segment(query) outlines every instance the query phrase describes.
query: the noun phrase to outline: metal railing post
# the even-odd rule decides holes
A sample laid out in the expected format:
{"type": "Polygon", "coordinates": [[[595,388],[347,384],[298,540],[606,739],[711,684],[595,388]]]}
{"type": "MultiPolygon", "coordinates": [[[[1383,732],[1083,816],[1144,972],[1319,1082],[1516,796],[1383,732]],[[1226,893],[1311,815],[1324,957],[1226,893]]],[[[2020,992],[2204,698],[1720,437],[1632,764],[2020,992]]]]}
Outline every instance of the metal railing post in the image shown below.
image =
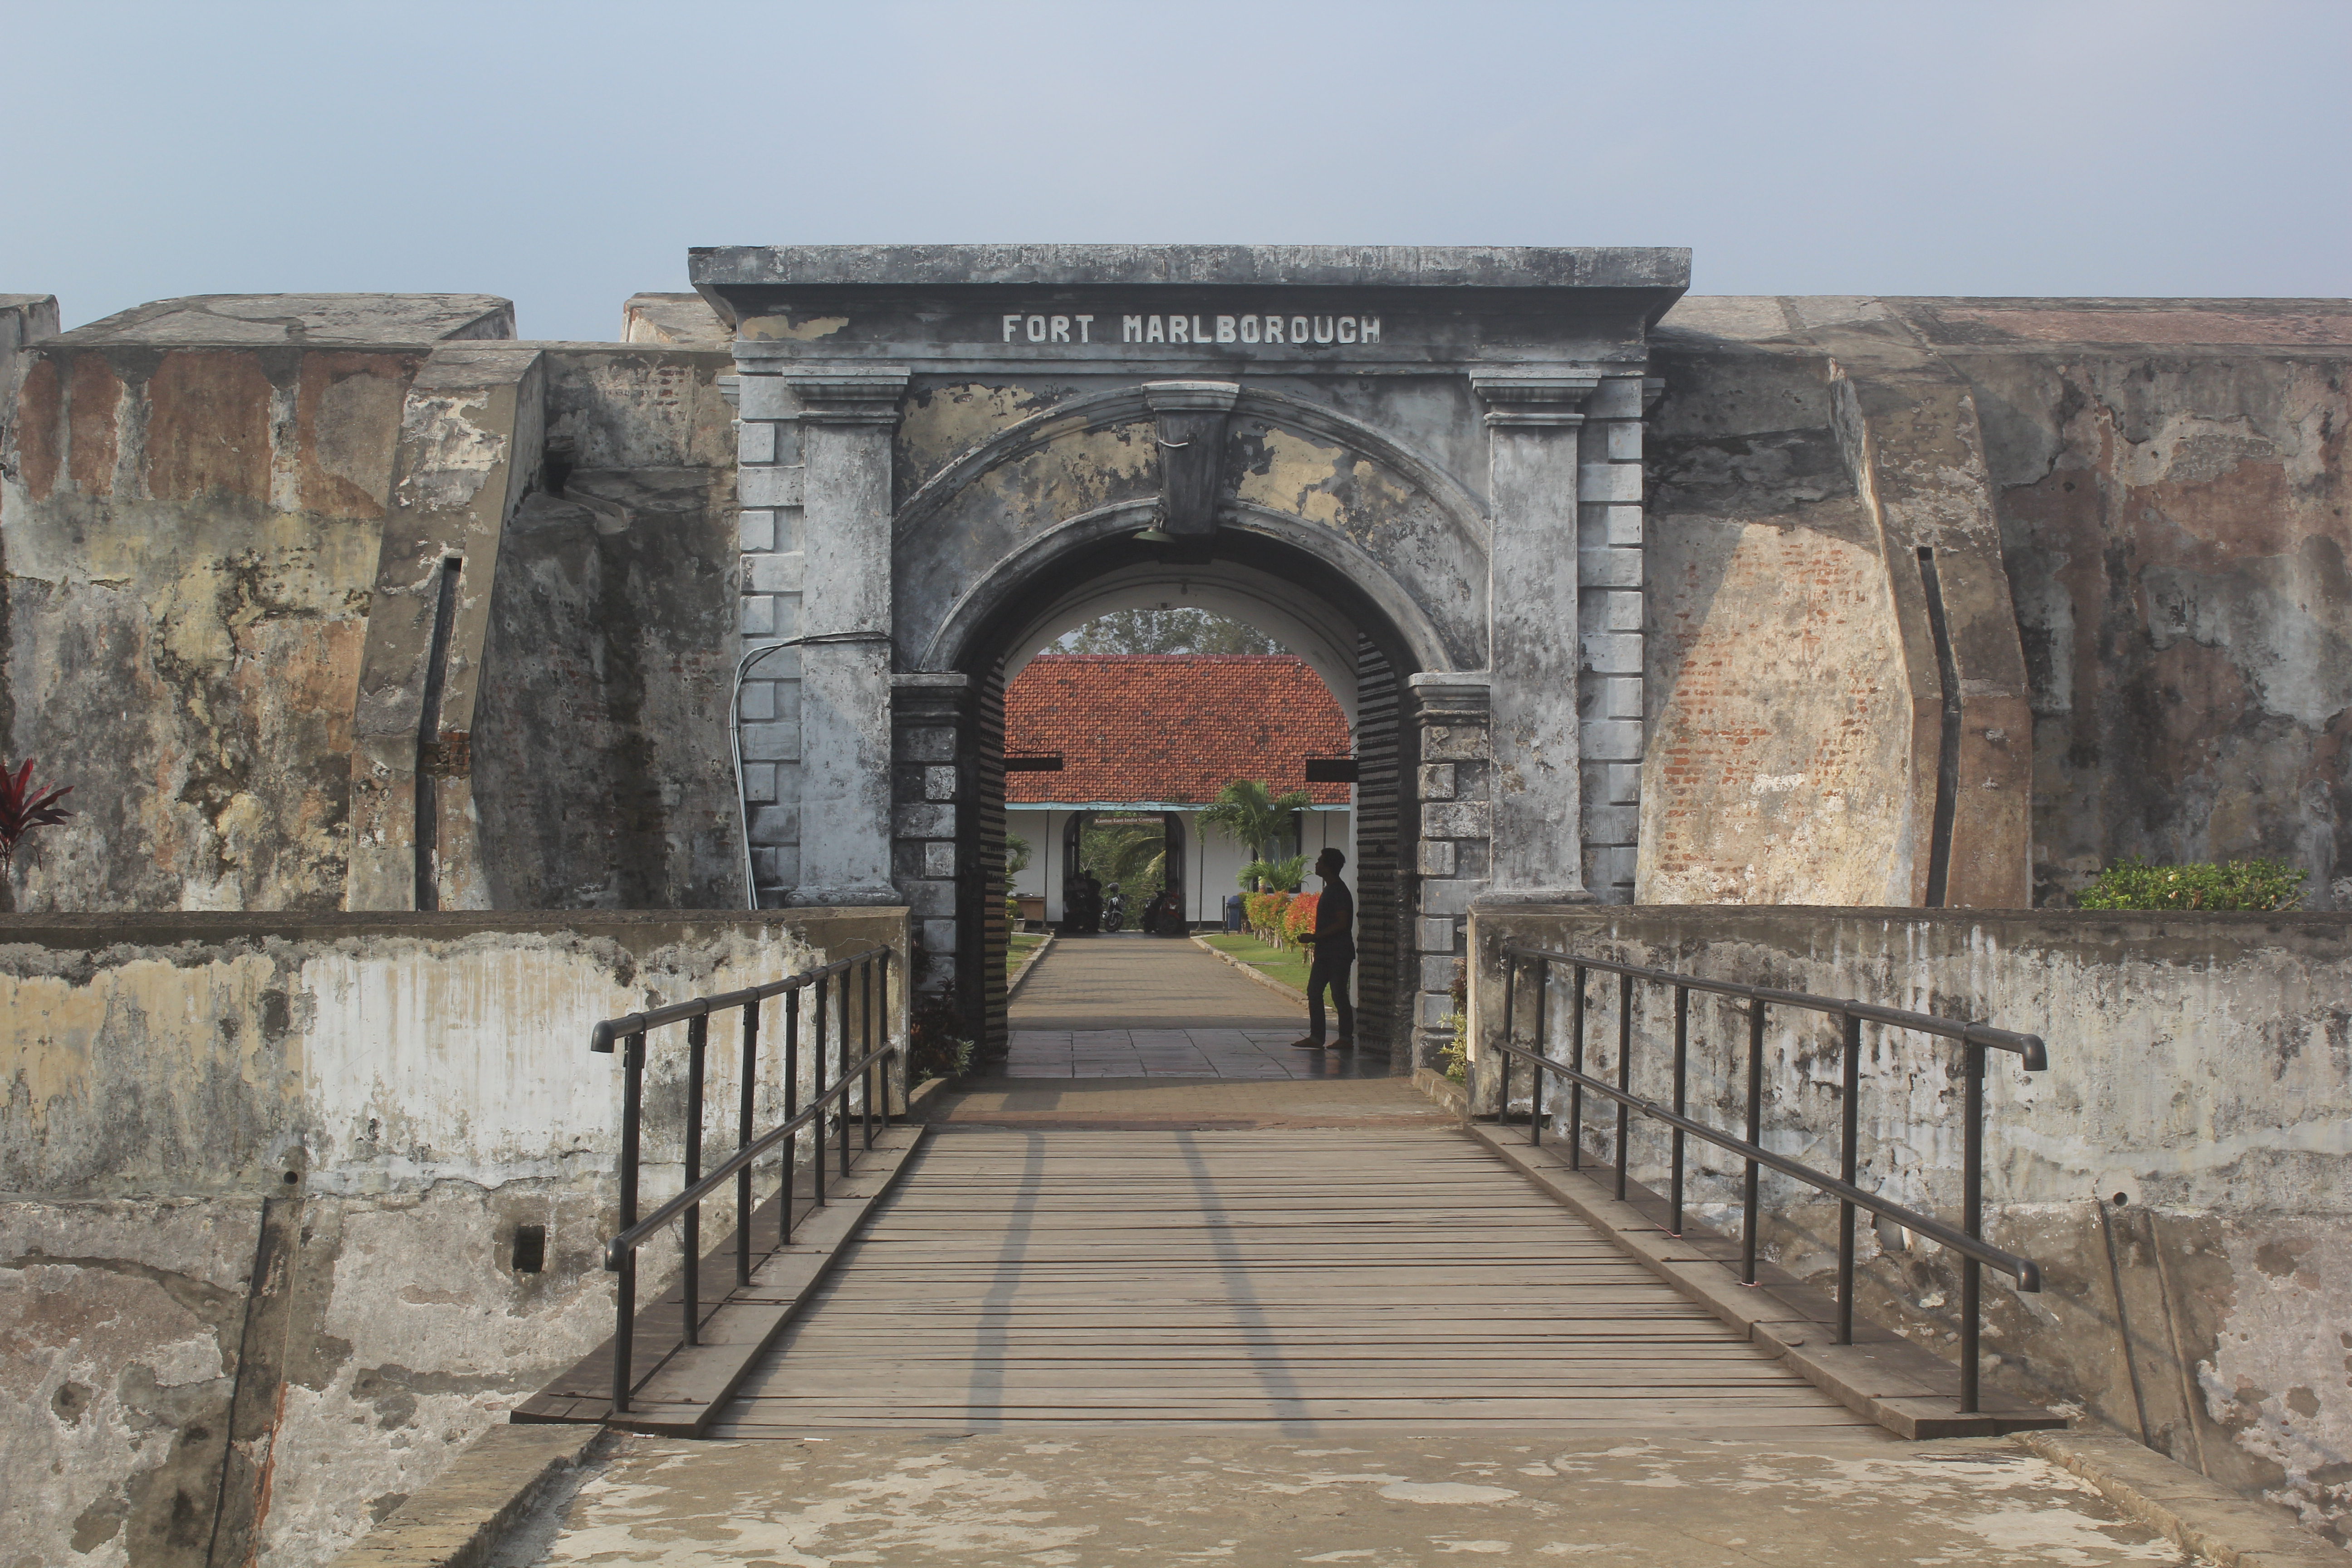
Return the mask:
{"type": "MultiPolygon", "coordinates": [[[[708,1033],[706,1014],[688,1020],[688,1072],[684,1184],[690,1189],[700,1179],[704,1112],[704,1088],[708,1033]]],[[[700,1204],[690,1205],[683,1218],[683,1294],[685,1316],[684,1339],[688,1345],[698,1344],[700,1204]]]]}
{"type": "MultiPolygon", "coordinates": [[[[737,1151],[747,1149],[752,1141],[755,1117],[757,1046],[760,1002],[756,997],[743,1005],[740,1038],[740,1081],[737,1151]]],[[[751,1283],[751,1230],[753,1184],[751,1165],[747,1163],[738,1173],[736,1226],[738,1285],[746,1287],[751,1283]]]]}
{"type": "Polygon", "coordinates": [[[811,1052],[813,1077],[812,1110],[814,1114],[812,1173],[814,1203],[819,1207],[828,1205],[825,1184],[826,1145],[824,1103],[825,1089],[825,1043],[828,1011],[828,989],[826,977],[821,976],[814,983],[814,1031],[811,1052]]]}
{"type": "MultiPolygon", "coordinates": [[[[1843,1013],[1843,1080],[1841,1156],[1841,1180],[1853,1186],[1858,1171],[1859,1081],[1861,1020],[1853,1011],[1843,1013]]],[[[1856,1209],[1851,1199],[1840,1199],[1837,1344],[1852,1344],[1854,1300],[1856,1209]]]]}
{"type": "MultiPolygon", "coordinates": [[[[1549,961],[1546,958],[1536,964],[1535,1047],[1538,1055],[1548,1059],[1548,1002],[1549,984],[1549,961]]],[[[1540,1147],[1544,1113],[1543,1109],[1544,1070],[1538,1068],[1531,1071],[1530,1105],[1530,1144],[1540,1147]]]]}
{"type": "Polygon", "coordinates": [[[839,1132],[840,1176],[845,1181],[851,1173],[852,1110],[848,1080],[851,1075],[850,1010],[849,973],[845,968],[838,975],[839,994],[837,1005],[838,1066],[836,1083],[842,1087],[835,1106],[839,1132]]]}
{"type": "MultiPolygon", "coordinates": [[[[620,1178],[620,1226],[625,1231],[637,1219],[642,1082],[645,1061],[645,1035],[640,1032],[627,1036],[624,1045],[624,1094],[620,1178]]],[[[631,1357],[635,1304],[635,1261],[634,1248],[622,1256],[616,1279],[616,1324],[614,1339],[612,1403],[614,1413],[626,1413],[631,1384],[631,1357]]]]}
{"type": "MultiPolygon", "coordinates": [[[[1673,1108],[1677,1116],[1686,1114],[1686,1076],[1688,1044],[1688,988],[1677,985],[1675,994],[1675,1048],[1673,1108]]],[[[1671,1199],[1672,1223],[1669,1234],[1680,1238],[1685,1229],[1685,1138],[1678,1126],[1671,1133],[1671,1199]]]]}
{"type": "Polygon", "coordinates": [[[1585,1038],[1587,970],[1582,964],[1573,966],[1574,989],[1571,1000],[1571,1068],[1579,1077],[1570,1081],[1569,1121],[1570,1162],[1571,1170],[1581,1170],[1581,1115],[1583,1101],[1583,1085],[1580,1079],[1586,1067],[1585,1038]]]}
{"type": "MultiPolygon", "coordinates": [[[[1630,1054],[1633,976],[1620,973],[1617,1053],[1618,1086],[1621,1093],[1630,1093],[1630,1054]]],[[[1619,1099],[1616,1105],[1615,1133],[1616,1144],[1615,1198],[1622,1203],[1625,1198],[1628,1184],[1630,1107],[1624,1099],[1619,1099]]]]}
{"type": "MultiPolygon", "coordinates": [[[[1746,1142],[1760,1147],[1765,1004],[1760,998],[1749,998],[1748,1009],[1746,1142]]],[[[1743,1282],[1756,1284],[1759,1223],[1759,1166],[1753,1157],[1745,1158],[1743,1194],[1743,1282]]]]}
{"type": "MultiPolygon", "coordinates": [[[[1507,1046],[1512,1043],[1515,1022],[1516,960],[1506,952],[1503,968],[1503,1014],[1501,1025],[1501,1040],[1507,1046]]],[[[1507,1123],[1509,1116],[1512,1082],[1512,1058],[1507,1050],[1496,1053],[1499,1079],[1499,1100],[1496,1117],[1497,1123],[1507,1123]]]]}
{"type": "MultiPolygon", "coordinates": [[[[1982,1239],[1982,1138],[1984,1104],[1985,1055],[1983,1047],[1971,1040],[1966,1044],[1964,1058],[1965,1086],[1963,1198],[1963,1231],[1972,1238],[1982,1239]]],[[[1961,1267],[1959,1410],[1965,1414],[1979,1410],[1979,1391],[1981,1262],[1973,1258],[1963,1258],[1961,1267]]]]}
{"type": "MultiPolygon", "coordinates": [[[[798,1113],[799,1023],[801,1007],[801,987],[796,986],[782,993],[785,1036],[783,1067],[786,1121],[789,1126],[796,1121],[798,1113]]],[[[791,1245],[795,1196],[798,1130],[793,1130],[784,1138],[780,1201],[780,1246],[791,1245]]]]}
{"type": "Polygon", "coordinates": [[[867,1063],[861,1074],[863,1146],[870,1151],[874,1142],[874,1090],[876,1066],[871,1059],[873,1024],[873,962],[870,957],[859,963],[860,1026],[859,1030],[860,1059],[867,1063]]]}

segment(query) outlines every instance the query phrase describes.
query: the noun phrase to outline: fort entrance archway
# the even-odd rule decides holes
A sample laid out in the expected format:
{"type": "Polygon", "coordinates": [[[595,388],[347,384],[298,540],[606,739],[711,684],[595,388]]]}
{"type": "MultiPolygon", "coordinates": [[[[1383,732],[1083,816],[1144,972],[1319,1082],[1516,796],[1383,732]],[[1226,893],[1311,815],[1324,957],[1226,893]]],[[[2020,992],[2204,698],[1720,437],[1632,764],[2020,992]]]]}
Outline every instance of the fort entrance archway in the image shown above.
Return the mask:
{"type": "Polygon", "coordinates": [[[1360,875],[1368,919],[1393,921],[1390,981],[1394,1035],[1434,1044],[1471,901],[1631,899],[1641,742],[1642,432],[1649,327],[1684,288],[1685,251],[1068,247],[722,248],[694,253],[695,282],[736,327],[746,646],[790,638],[751,694],[754,859],[765,901],[810,905],[906,900],[915,911],[927,986],[955,983],[976,1027],[1001,1031],[990,923],[1001,920],[1003,679],[1056,627],[1135,595],[1181,595],[1291,636],[1350,710],[1359,763],[1360,875]]]}

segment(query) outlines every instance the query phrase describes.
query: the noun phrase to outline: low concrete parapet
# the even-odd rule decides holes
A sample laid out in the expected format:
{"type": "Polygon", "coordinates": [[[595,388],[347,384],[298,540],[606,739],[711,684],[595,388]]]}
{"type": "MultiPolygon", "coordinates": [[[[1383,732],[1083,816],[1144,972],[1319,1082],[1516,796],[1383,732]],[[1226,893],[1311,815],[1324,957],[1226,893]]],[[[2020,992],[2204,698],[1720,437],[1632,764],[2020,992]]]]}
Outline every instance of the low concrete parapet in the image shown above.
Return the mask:
{"type": "MultiPolygon", "coordinates": [[[[25,1485],[12,1500],[13,1549],[43,1561],[195,1531],[220,1560],[322,1563],[431,1483],[456,1452],[611,1332],[612,1294],[599,1252],[614,1226],[619,1073],[586,1047],[596,1020],[789,973],[877,942],[906,955],[906,910],[887,908],[746,913],[0,915],[0,1311],[29,1350],[0,1370],[25,1485]]],[[[654,1051],[646,1098],[648,1154],[682,1158],[682,1051],[654,1051]]],[[[734,1041],[722,1030],[711,1041],[712,1103],[733,1102],[734,1041]]],[[[781,1051],[763,1047],[758,1098],[782,1104],[781,1051]]],[[[905,1038],[904,964],[893,963],[887,1027],[905,1038]]],[[[710,1154],[731,1145],[731,1117],[712,1116],[710,1154]]],[[[648,1194],[675,1190],[676,1169],[649,1171],[648,1194]]],[[[643,1265],[649,1282],[675,1269],[675,1250],[643,1265]]]]}
{"type": "MultiPolygon", "coordinates": [[[[2310,1526],[2346,1534],[2352,1510],[2340,1457],[2352,1449],[2352,1398],[2343,1380],[2341,1305],[2352,1277],[2352,915],[2201,915],[1680,906],[1605,909],[1559,906],[1474,910],[1473,1053],[1501,1023],[1499,948],[1519,945],[1934,1013],[2042,1036],[2050,1070],[2028,1076],[2002,1059],[1990,1070],[1986,1157],[1987,1237],[2042,1265],[2044,1290],[2025,1296],[1987,1280],[1987,1384],[2127,1434],[2242,1494],[2291,1504],[2310,1526]]],[[[1958,1214],[1960,1053],[1930,1039],[1864,1027],[1859,1179],[1866,1189],[1937,1216],[1958,1214]]],[[[1765,1075],[1765,1146],[1815,1163],[1834,1163],[1842,1110],[1835,1021],[1784,1010],[1770,1013],[1765,1075]]],[[[1944,1357],[1954,1353],[1958,1270],[1931,1241],[1890,1226],[1864,1226],[1857,1299],[1863,1312],[1944,1357]]],[[[1691,1113],[1736,1131],[1744,1119],[1745,1014],[1726,999],[1691,996],[1691,1113]]],[[[1834,1258],[1835,1205],[1778,1191],[1768,1174],[1766,1253],[1801,1279],[1824,1279],[1834,1258]]],[[[1636,985],[1632,1033],[1634,1092],[1661,1098],[1672,1051],[1672,991],[1636,985]]],[[[1738,1163],[1692,1141],[1693,1215],[1737,1227],[1738,1163]]],[[[1595,984],[1605,1012],[1588,1020],[1588,1070],[1615,1076],[1615,993],[1595,984]]],[[[1628,1143],[1634,1178],[1662,1182],[1668,1140],[1637,1117],[1628,1143]]],[[[1587,1151],[1610,1159],[1613,1113],[1594,1106],[1584,1125],[1587,1151]]],[[[1473,1109],[1492,1115],[1498,1075],[1474,1055],[1473,1109]]],[[[1554,1052],[1566,1049],[1566,970],[1549,1013],[1554,1052]]],[[[1523,994],[1517,1029],[1527,1044],[1532,1019],[1523,994]]]]}

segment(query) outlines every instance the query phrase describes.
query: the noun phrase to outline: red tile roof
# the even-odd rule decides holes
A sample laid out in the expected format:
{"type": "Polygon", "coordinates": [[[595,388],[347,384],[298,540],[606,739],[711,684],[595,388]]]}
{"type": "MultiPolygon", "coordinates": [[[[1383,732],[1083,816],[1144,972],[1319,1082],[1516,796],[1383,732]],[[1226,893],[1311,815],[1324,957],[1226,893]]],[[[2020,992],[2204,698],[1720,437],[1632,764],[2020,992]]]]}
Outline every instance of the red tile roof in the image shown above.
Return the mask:
{"type": "Polygon", "coordinates": [[[1342,710],[1318,676],[1297,657],[1044,655],[1032,659],[1009,685],[1006,700],[1007,756],[1062,754],[1064,771],[1008,773],[1007,803],[1210,803],[1223,785],[1238,778],[1256,778],[1277,794],[1305,787],[1318,805],[1347,805],[1348,784],[1304,783],[1304,758],[1350,754],[1350,737],[1342,710]]]}

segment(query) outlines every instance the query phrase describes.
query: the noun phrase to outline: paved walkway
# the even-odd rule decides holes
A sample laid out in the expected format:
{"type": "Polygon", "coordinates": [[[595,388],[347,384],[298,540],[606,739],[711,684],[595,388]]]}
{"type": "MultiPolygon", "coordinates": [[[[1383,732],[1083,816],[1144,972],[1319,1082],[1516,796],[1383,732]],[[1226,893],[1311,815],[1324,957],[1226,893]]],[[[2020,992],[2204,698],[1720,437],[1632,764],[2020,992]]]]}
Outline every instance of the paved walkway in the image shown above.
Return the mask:
{"type": "Polygon", "coordinates": [[[1189,942],[1133,934],[1059,939],[1033,972],[1011,1006],[1009,1054],[1001,1072],[1007,1078],[1209,1078],[1263,1079],[1381,1076],[1389,1071],[1385,1057],[1294,1049],[1288,1043],[1305,1034],[1305,1010],[1189,942]]]}
{"type": "Polygon", "coordinates": [[[1916,1443],[1847,1435],[1766,1445],[1629,1431],[1591,1436],[1507,1432],[1320,1439],[1232,1437],[1211,1433],[973,1436],[944,1426],[929,1433],[840,1433],[800,1442],[715,1444],[623,1437],[573,1495],[553,1499],[493,1566],[641,1564],[677,1568],[819,1568],[856,1563],[908,1568],[1147,1568],[1193,1563],[1400,1568],[1463,1563],[1527,1568],[1590,1563],[1612,1568],[2053,1568],[2200,1563],[2116,1512],[2075,1476],[2000,1438],[1916,1443]]]}

